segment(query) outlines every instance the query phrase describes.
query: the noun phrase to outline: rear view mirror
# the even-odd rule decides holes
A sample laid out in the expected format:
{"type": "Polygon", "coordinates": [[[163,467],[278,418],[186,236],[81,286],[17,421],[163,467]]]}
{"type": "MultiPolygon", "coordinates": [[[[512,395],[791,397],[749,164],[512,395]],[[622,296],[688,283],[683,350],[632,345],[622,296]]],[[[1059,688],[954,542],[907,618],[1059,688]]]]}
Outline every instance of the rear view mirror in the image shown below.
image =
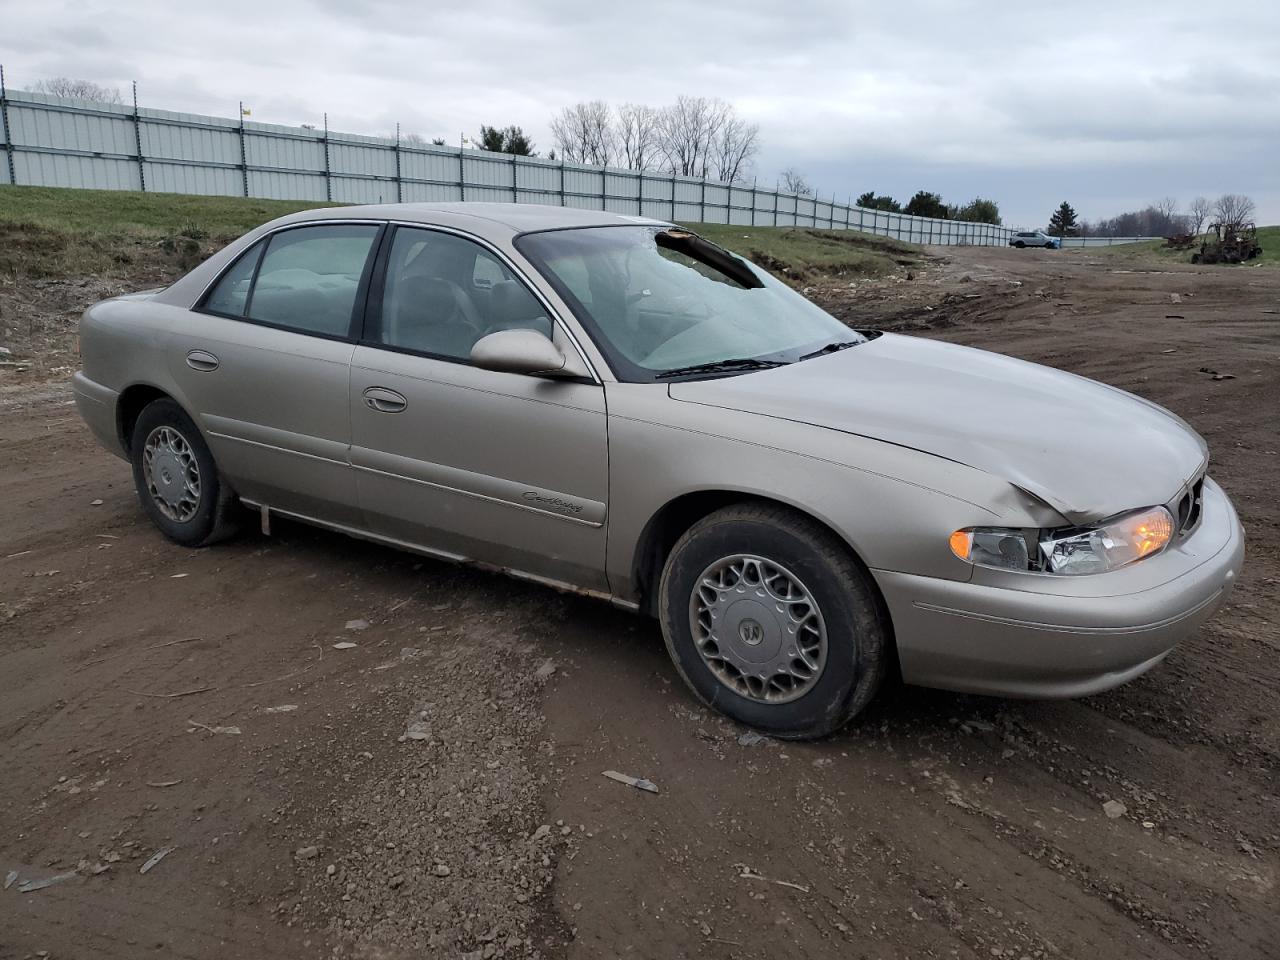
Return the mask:
{"type": "Polygon", "coordinates": [[[472,348],[470,358],[475,366],[492,371],[548,376],[556,375],[565,369],[566,357],[551,340],[541,333],[528,329],[510,329],[492,333],[478,340],[472,348]]]}

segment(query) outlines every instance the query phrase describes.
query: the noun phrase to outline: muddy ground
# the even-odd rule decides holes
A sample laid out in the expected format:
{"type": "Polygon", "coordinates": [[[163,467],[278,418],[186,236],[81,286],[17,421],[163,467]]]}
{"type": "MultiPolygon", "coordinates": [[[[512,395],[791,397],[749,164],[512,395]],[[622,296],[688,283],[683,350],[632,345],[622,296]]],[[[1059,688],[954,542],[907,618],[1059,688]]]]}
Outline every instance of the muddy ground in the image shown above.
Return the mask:
{"type": "Polygon", "coordinates": [[[1247,568],[1228,608],[1148,675],[1110,694],[1073,702],[1019,702],[892,687],[849,729],[819,744],[763,742],[697,705],[668,664],[656,625],[602,605],[285,523],[205,551],[167,543],[141,516],[126,465],[93,445],[61,385],[41,375],[66,364],[75,286],[47,298],[50,356],[0,380],[0,875],[18,874],[0,894],[0,957],[407,957],[1274,958],[1280,955],[1280,724],[1276,717],[1280,672],[1280,269],[1166,268],[1094,254],[982,249],[950,250],[891,279],[826,281],[808,293],[848,321],[982,346],[1098,378],[1168,405],[1207,436],[1215,475],[1236,501],[1249,538],[1247,568]],[[659,794],[642,793],[602,777],[607,768],[655,780],[659,794]],[[58,877],[60,883],[20,893],[26,882],[58,877]]]}

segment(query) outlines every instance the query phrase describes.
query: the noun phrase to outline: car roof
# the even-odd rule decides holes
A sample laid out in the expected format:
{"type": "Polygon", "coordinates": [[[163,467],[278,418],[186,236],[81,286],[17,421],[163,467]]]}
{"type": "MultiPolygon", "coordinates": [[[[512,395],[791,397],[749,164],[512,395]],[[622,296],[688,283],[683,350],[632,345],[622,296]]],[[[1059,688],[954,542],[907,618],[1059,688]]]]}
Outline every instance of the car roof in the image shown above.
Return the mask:
{"type": "Polygon", "coordinates": [[[479,202],[431,202],[327,207],[304,211],[280,219],[274,224],[329,219],[362,219],[391,220],[465,228],[482,235],[491,235],[504,232],[511,235],[532,231],[596,226],[645,225],[669,225],[671,221],[627,214],[542,204],[479,202]]]}

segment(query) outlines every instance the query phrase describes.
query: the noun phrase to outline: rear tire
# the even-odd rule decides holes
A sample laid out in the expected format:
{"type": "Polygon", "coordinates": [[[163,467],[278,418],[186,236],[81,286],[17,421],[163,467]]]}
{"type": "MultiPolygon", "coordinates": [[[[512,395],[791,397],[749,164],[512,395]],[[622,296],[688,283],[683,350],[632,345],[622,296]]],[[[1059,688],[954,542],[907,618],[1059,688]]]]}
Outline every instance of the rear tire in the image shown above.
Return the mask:
{"type": "Polygon", "coordinates": [[[174,400],[163,397],[144,407],[134,426],[130,446],[135,486],[143,508],[154,524],[171,540],[188,547],[206,546],[227,538],[237,532],[239,511],[234,492],[219,474],[211,453],[194,422],[174,400]]]}
{"type": "Polygon", "coordinates": [[[682,678],[700,700],[736,720],[782,739],[818,738],[836,731],[869,703],[883,680],[892,635],[874,584],[843,543],[817,522],[785,508],[758,503],[724,507],[693,525],[673,547],[660,581],[659,616],[668,652],[682,678]]]}

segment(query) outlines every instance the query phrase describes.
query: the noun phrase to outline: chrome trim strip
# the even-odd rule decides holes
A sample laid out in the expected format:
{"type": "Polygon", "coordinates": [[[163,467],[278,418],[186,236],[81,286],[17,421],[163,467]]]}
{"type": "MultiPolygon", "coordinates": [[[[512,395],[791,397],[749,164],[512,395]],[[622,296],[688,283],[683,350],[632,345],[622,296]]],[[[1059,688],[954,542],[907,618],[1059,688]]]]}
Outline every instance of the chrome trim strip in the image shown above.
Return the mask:
{"type": "Polygon", "coordinates": [[[385,545],[452,563],[507,575],[554,589],[606,601],[617,607],[634,612],[639,610],[638,603],[620,598],[614,595],[512,568],[501,567],[461,555],[435,549],[375,533],[371,531],[334,522],[322,520],[306,514],[273,508],[260,502],[242,498],[240,502],[251,509],[262,510],[360,539],[385,545]]]}
{"type": "Polygon", "coordinates": [[[450,485],[409,476],[360,464],[353,463],[352,467],[356,470],[388,478],[416,484],[439,490],[546,516],[556,519],[593,528],[603,527],[603,521],[591,521],[535,507],[496,496],[488,495],[450,485]]]}
{"type": "Polygon", "coordinates": [[[1215,592],[1195,606],[1170,617],[1150,623],[1113,627],[1093,627],[1043,623],[974,612],[916,600],[912,605],[917,609],[1005,626],[1044,632],[1064,633],[1093,636],[1122,635],[1147,632],[1169,626],[1194,615],[1220,598],[1224,588],[1220,587],[1215,592]]]}
{"type": "Polygon", "coordinates": [[[214,431],[206,431],[208,436],[253,446],[291,455],[349,468],[349,463],[322,456],[263,442],[214,431]]]}

